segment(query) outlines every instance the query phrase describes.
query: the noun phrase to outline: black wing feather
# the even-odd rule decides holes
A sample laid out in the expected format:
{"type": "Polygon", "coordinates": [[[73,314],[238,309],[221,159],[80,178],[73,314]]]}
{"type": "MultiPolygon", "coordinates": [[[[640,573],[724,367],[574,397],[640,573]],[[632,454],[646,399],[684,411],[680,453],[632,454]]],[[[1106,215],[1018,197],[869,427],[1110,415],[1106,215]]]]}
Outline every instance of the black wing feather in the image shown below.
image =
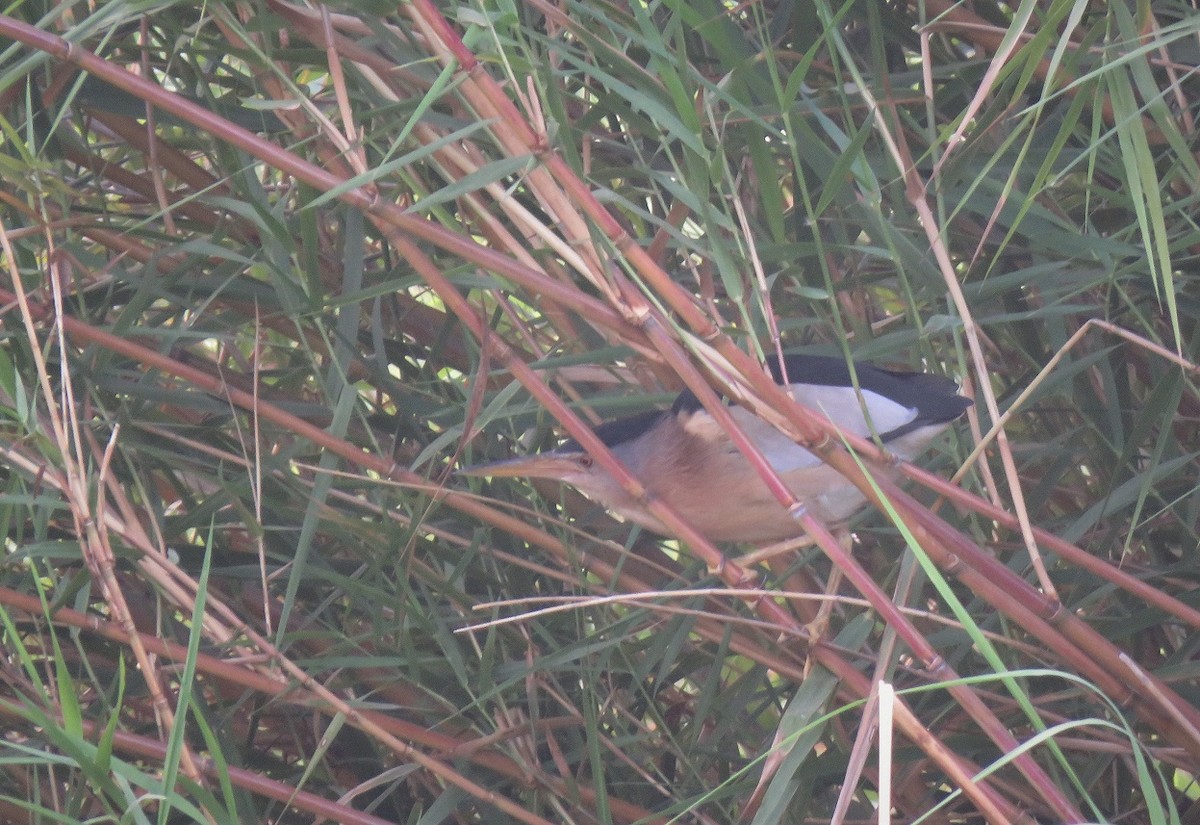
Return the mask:
{"type": "MultiPolygon", "coordinates": [[[[859,387],[888,398],[905,407],[918,410],[914,421],[880,436],[885,440],[895,438],[925,426],[952,421],[961,416],[974,402],[958,394],[958,384],[948,377],[918,372],[885,370],[868,363],[856,361],[854,371],[859,387]]],[[[783,356],[783,368],[774,357],[769,362],[776,383],[806,384],[849,388],[855,385],[849,367],[843,358],[803,354],[792,354],[783,356]]],[[[673,413],[698,411],[703,408],[697,397],[689,390],[685,390],[676,400],[672,408],[673,413]]]]}

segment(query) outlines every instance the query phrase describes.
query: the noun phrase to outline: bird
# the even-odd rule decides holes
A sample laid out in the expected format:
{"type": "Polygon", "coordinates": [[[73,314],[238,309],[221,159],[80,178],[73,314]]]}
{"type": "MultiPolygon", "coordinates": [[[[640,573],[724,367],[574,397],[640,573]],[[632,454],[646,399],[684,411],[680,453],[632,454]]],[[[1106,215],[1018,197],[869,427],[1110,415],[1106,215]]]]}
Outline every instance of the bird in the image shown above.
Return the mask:
{"type": "MultiPolygon", "coordinates": [[[[797,537],[801,528],[693,393],[685,389],[668,410],[652,410],[600,424],[593,432],[646,488],[650,495],[664,501],[710,542],[765,544],[797,537]]],[[[808,354],[791,354],[769,360],[773,377],[800,403],[823,415],[845,432],[869,439],[876,436],[892,455],[910,462],[973,404],[952,378],[928,373],[884,369],[865,362],[853,362],[853,373],[843,358],[808,354]]],[[[832,467],[747,409],[735,406],[729,412],[807,510],[831,527],[841,527],[867,504],[862,492],[832,467]]],[[[610,474],[597,465],[576,440],[568,440],[552,450],[464,468],[459,475],[555,479],[573,487],[614,514],[663,536],[672,532],[610,474]]]]}

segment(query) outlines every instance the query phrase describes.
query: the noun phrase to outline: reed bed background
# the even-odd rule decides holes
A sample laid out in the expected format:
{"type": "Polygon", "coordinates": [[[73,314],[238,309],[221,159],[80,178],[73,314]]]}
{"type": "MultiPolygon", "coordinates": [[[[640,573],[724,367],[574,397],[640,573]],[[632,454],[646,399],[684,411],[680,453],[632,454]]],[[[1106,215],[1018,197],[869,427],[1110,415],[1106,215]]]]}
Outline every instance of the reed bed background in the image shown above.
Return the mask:
{"type": "Polygon", "coordinates": [[[885,799],[896,822],[1200,822],[1200,596],[1197,128],[1200,17],[1189,3],[987,2],[612,3],[573,1],[321,5],[264,3],[23,5],[3,16],[0,403],[0,521],[4,522],[1,819],[28,822],[801,823],[867,821],[885,799]],[[678,522],[669,540],[634,530],[560,487],[455,478],[456,466],[550,446],[610,416],[664,406],[685,386],[720,414],[719,392],[760,412],[876,495],[847,544],[807,517],[797,524],[813,543],[760,564],[737,560],[745,548],[711,547],[678,522]],[[900,487],[862,473],[874,445],[846,452],[829,424],[785,398],[757,367],[765,354],[803,349],[958,376],[977,404],[900,487]]]}

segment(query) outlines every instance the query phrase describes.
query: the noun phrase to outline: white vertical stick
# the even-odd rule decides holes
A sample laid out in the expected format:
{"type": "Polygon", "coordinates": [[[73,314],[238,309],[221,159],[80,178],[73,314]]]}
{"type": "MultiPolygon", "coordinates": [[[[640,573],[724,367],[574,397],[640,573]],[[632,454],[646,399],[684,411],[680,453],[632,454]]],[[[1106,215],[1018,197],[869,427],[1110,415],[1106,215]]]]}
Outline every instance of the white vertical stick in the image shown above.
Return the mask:
{"type": "Polygon", "coordinates": [[[894,717],[893,713],[895,697],[893,685],[881,680],[878,686],[878,707],[879,719],[878,742],[879,753],[878,800],[878,825],[889,825],[891,805],[891,781],[894,717]]]}

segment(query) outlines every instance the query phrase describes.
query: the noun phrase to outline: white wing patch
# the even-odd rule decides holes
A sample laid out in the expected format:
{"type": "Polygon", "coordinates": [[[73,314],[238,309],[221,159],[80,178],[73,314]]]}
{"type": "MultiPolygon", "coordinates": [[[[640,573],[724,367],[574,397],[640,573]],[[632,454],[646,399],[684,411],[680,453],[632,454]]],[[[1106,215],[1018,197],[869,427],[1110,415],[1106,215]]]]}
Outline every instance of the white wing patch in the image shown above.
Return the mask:
{"type": "Polygon", "coordinates": [[[906,407],[884,396],[868,390],[861,390],[861,396],[867,407],[870,423],[863,413],[863,406],[858,393],[851,387],[802,384],[791,384],[790,389],[797,401],[820,412],[844,430],[864,438],[871,437],[874,433],[885,434],[912,422],[918,415],[917,409],[906,407]]]}
{"type": "MultiPolygon", "coordinates": [[[[853,388],[845,387],[798,384],[790,386],[796,400],[824,415],[845,431],[869,439],[874,433],[885,434],[909,423],[917,417],[918,412],[871,391],[862,391],[870,417],[870,424],[864,414],[858,395],[853,388]]],[[[822,464],[820,459],[794,442],[774,427],[742,407],[731,407],[729,411],[748,436],[768,459],[774,470],[781,474],[822,464]]],[[[687,434],[710,443],[724,441],[728,451],[737,452],[736,448],[716,422],[706,411],[699,410],[683,417],[681,423],[687,434]]]]}

